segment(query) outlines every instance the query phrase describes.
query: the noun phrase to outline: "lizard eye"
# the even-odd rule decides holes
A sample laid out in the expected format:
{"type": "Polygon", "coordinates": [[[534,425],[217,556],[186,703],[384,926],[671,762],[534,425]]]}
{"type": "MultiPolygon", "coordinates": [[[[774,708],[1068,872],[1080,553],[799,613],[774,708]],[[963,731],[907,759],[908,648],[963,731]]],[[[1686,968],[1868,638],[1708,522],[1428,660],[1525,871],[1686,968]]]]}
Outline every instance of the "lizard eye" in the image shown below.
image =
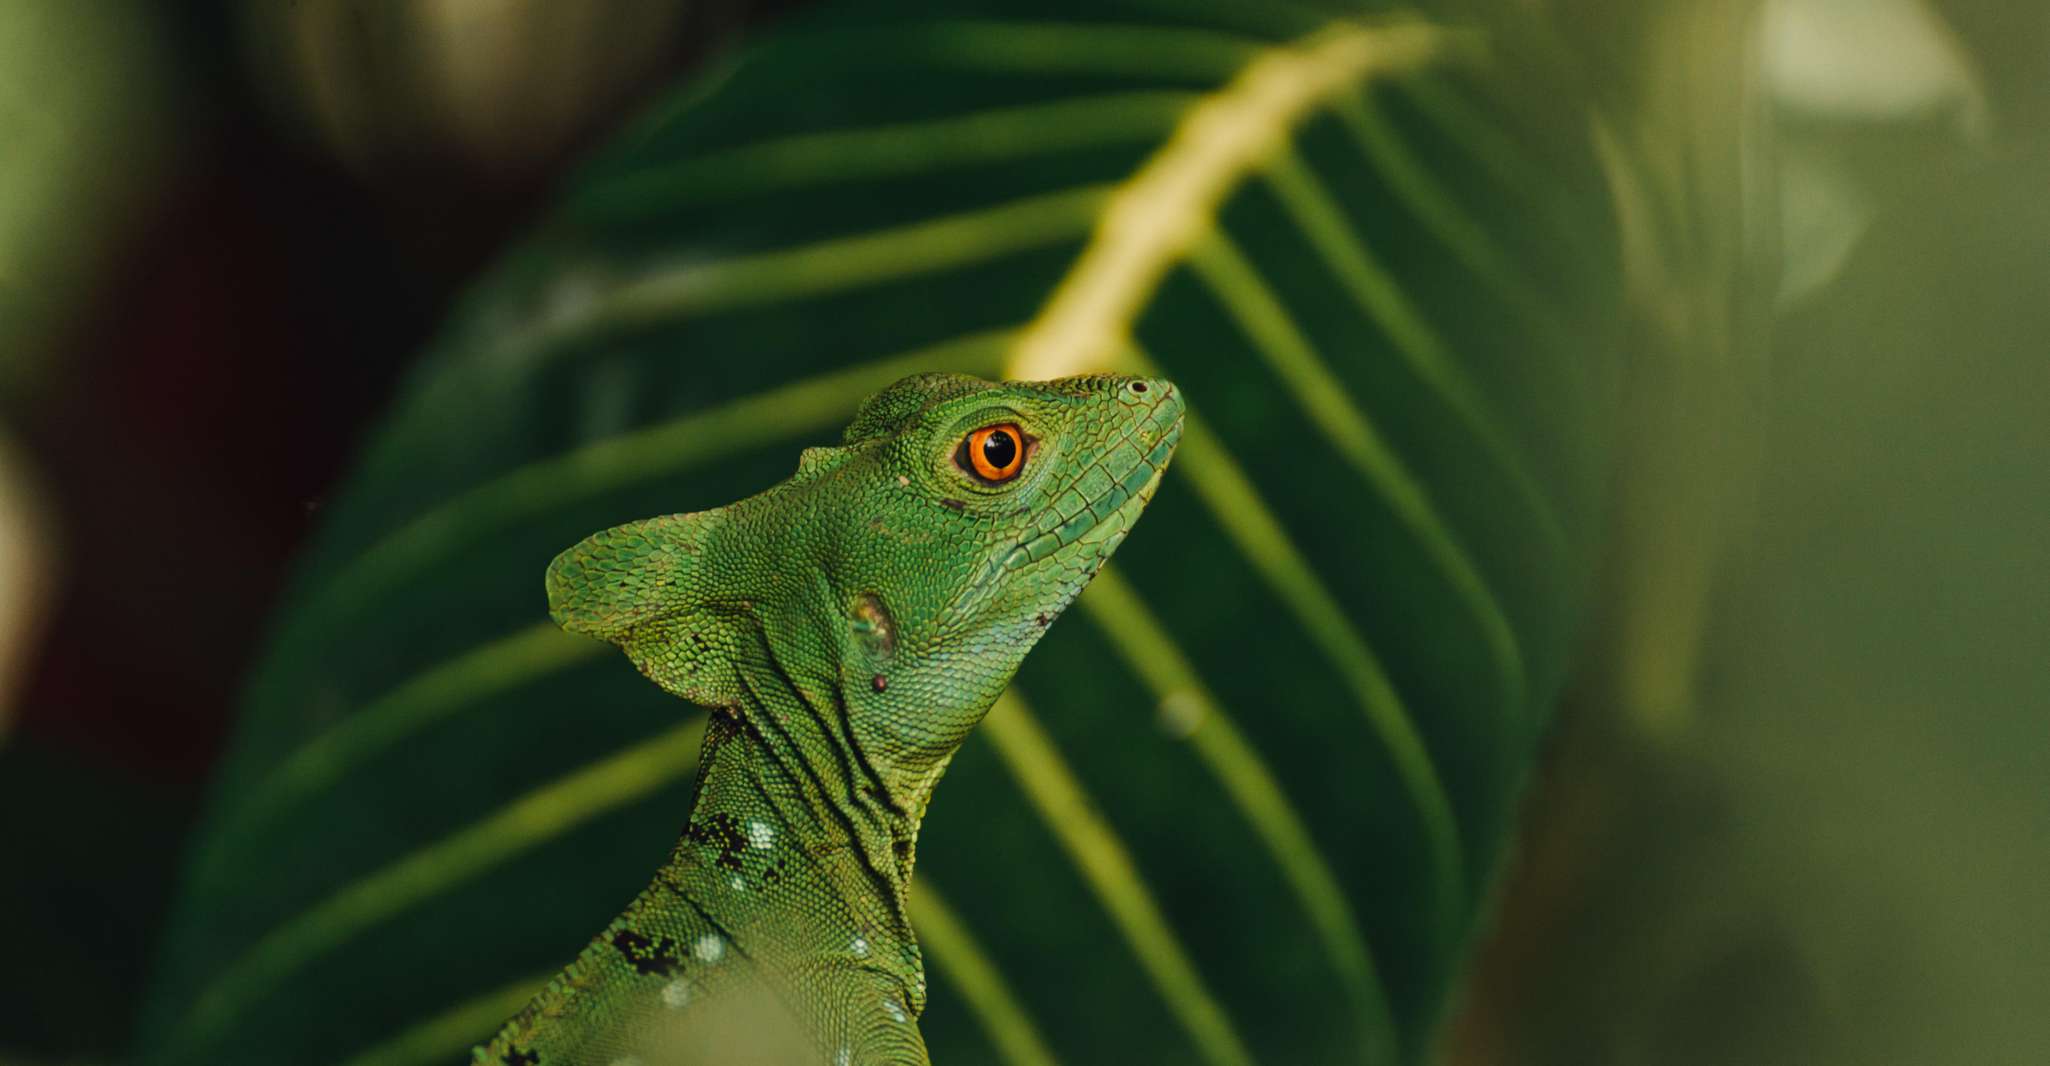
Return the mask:
{"type": "Polygon", "coordinates": [[[1009,481],[1021,473],[1025,456],[1024,435],[1016,424],[1004,423],[973,430],[962,442],[955,457],[957,465],[985,482],[998,483],[1009,481]]]}

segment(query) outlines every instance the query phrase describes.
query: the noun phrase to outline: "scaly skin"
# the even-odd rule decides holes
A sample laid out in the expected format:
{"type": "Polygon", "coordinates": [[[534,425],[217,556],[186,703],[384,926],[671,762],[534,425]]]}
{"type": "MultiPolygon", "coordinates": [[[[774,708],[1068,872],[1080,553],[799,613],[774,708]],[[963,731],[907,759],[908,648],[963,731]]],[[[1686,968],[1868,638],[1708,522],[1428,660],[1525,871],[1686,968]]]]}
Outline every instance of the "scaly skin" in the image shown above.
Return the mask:
{"type": "Polygon", "coordinates": [[[905,911],[916,837],[933,789],[954,751],[1011,679],[1027,652],[1108,558],[1146,505],[1179,438],[1183,402],[1167,381],[1103,376],[1000,385],[958,375],[924,374],[902,380],[864,403],[840,447],[807,449],[792,479],[726,508],[629,524],[594,535],[555,559],[546,577],[551,611],[564,627],[618,643],[645,674],[671,693],[712,708],[693,809],[670,859],[647,889],[473,1059],[496,1066],[679,1066],[686,1063],[926,1064],[916,1020],[925,1004],[922,962],[905,911]],[[1022,453],[975,431],[1009,425],[1023,432],[1022,453]]]}

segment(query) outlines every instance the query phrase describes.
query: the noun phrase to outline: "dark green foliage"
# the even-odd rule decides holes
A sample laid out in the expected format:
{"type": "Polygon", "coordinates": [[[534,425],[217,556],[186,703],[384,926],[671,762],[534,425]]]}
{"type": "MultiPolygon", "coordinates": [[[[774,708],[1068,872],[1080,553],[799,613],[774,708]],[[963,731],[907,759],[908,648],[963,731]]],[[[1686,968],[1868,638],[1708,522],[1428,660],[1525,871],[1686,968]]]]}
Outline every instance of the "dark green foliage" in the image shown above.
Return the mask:
{"type": "MultiPolygon", "coordinates": [[[[1318,30],[1329,17],[1313,4],[1096,2],[1068,7],[986,0],[976,4],[842,4],[788,25],[721,75],[665,99],[574,181],[559,210],[472,295],[422,364],[331,515],[276,629],[192,866],[139,1050],[157,1062],[428,1062],[489,1034],[498,1002],[561,965],[631,897],[664,856],[686,808],[689,766],[671,732],[701,713],[662,694],[609,649],[545,631],[541,575],[550,557],[592,531],[636,518],[720,506],[790,474],[802,446],[831,443],[863,397],[909,370],[1003,371],[1002,332],[1031,322],[1084,251],[1108,190],[1139,172],[1203,95],[1219,93],[1254,57],[1318,30]],[[994,115],[998,123],[951,138],[947,120],[994,115]],[[618,774],[574,776],[618,756],[618,774]]],[[[1348,84],[1279,142],[1324,193],[1336,231],[1372,255],[1407,317],[1375,316],[1306,230],[1276,169],[1238,174],[1217,210],[1225,242],[1176,258],[1127,323],[1138,348],[1183,388],[1211,446],[1188,442],[1119,563],[1124,577],[1274,780],[1361,931],[1378,979],[1348,984],[1265,837],[1147,682],[1113,648],[1132,635],[1085,598],[1027,663],[1016,686],[1101,814],[1231,1032],[1262,1062],[1354,1062],[1376,1047],[1422,1061],[1472,935],[1576,632],[1595,535],[1615,370],[1613,235],[1572,99],[1501,46],[1491,56],[1459,50],[1348,84]],[[1401,703],[1459,839],[1434,838],[1359,685],[1376,662],[1401,703]],[[1276,307],[1313,358],[1291,364],[1260,308],[1276,307]],[[1455,378],[1418,371],[1417,336],[1455,378]],[[1364,466],[1354,430],[1373,430],[1364,466]]],[[[1067,1062],[1232,1061],[1230,1050],[1191,1031],[1098,893],[988,738],[976,736],[960,755],[927,821],[917,873],[963,920],[1056,1057],[1067,1062]]],[[[942,1064],[999,1057],[944,959],[934,956],[926,1038],[942,1064]]]]}

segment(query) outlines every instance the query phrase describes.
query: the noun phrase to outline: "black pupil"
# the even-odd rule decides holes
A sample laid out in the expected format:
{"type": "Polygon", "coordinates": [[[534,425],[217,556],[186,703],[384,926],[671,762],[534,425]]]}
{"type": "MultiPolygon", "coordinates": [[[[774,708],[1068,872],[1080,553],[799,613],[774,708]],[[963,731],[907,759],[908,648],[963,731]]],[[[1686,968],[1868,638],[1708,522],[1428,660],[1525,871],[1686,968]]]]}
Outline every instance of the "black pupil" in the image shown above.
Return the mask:
{"type": "Polygon", "coordinates": [[[994,469],[1007,470],[1017,455],[1017,442],[1012,434],[1006,430],[998,430],[989,434],[982,443],[983,459],[994,469]]]}

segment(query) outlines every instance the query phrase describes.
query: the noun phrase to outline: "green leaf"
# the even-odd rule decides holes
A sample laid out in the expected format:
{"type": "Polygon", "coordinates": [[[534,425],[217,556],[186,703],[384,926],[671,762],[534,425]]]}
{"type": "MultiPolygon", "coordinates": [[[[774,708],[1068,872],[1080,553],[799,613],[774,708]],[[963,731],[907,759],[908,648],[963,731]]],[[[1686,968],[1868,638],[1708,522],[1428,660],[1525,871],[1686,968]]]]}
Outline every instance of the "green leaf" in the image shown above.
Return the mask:
{"type": "Polygon", "coordinates": [[[552,554],[595,528],[732,501],[787,475],[801,446],[829,441],[865,395],[913,369],[1030,377],[1149,364],[1181,383],[1193,407],[1181,453],[1143,524],[957,759],[922,835],[915,911],[934,986],[925,1032],[938,1062],[1386,1062],[1424,1059],[1504,852],[1513,809],[1574,643],[1596,534],[1616,364],[1613,232],[1573,98],[1501,40],[1408,18],[1341,19],[1313,6],[1246,2],[984,3],[841,5],[788,25],[717,76],[660,104],[577,177],[557,211],[469,299],[424,361],[331,514],[261,667],[169,940],[142,1050],[155,1062],[413,1064],[456,1057],[580,947],[646,881],[685,813],[701,712],[659,694],[616,655],[542,623],[541,571],[552,554]]]}

